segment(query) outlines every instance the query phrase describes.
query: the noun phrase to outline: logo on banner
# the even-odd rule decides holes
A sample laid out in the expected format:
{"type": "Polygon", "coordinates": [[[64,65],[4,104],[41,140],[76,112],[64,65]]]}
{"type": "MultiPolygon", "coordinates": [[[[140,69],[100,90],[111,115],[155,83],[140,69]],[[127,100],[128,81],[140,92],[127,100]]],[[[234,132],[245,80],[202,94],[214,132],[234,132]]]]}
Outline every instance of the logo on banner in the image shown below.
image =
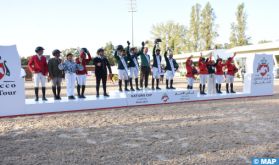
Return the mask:
{"type": "Polygon", "coordinates": [[[169,98],[170,97],[166,94],[168,93],[164,93],[161,99],[163,102],[164,103],[168,102],[169,98]]]}
{"type": "Polygon", "coordinates": [[[257,69],[257,73],[259,73],[263,78],[269,71],[269,66],[266,59],[263,57],[263,58],[258,65],[257,69]]]}
{"type": "Polygon", "coordinates": [[[272,83],[272,74],[270,72],[270,67],[271,69],[270,62],[266,57],[262,57],[262,59],[261,57],[258,63],[256,68],[255,66],[255,71],[256,73],[253,79],[255,85],[256,84],[268,84],[272,83]]]}
{"type": "Polygon", "coordinates": [[[8,68],[6,63],[8,62],[4,60],[4,62],[1,62],[1,58],[2,59],[0,55],[0,80],[4,78],[6,76],[10,76],[10,73],[9,68],[8,68]]]}

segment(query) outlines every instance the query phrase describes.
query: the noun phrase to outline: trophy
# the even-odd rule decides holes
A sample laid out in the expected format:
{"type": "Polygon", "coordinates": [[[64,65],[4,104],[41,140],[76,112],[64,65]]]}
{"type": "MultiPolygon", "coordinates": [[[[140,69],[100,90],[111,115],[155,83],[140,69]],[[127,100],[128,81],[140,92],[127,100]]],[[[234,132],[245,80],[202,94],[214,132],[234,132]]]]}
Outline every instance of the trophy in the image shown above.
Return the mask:
{"type": "Polygon", "coordinates": [[[159,38],[157,38],[157,40],[156,38],[154,42],[156,46],[156,49],[160,49],[159,44],[159,43],[163,41],[159,38]]]}

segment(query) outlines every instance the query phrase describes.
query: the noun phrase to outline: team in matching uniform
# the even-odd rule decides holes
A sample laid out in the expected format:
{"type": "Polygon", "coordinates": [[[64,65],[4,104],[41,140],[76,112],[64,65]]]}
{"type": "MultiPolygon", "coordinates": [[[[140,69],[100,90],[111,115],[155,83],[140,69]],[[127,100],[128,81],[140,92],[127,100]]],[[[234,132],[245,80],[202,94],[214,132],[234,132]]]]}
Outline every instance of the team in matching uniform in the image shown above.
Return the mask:
{"type": "Polygon", "coordinates": [[[210,94],[214,94],[215,92],[218,94],[222,94],[221,88],[221,84],[223,83],[225,76],[226,84],[226,93],[236,93],[233,88],[234,78],[235,74],[238,72],[238,68],[234,65],[233,60],[236,54],[235,52],[233,56],[228,58],[225,63],[218,55],[216,62],[215,63],[212,59],[212,55],[210,55],[210,57],[206,59],[201,55],[198,62],[198,71],[195,67],[193,63],[192,58],[193,56],[188,57],[186,61],[186,69],[187,73],[186,75],[188,83],[187,89],[193,89],[193,83],[195,79],[195,75],[199,74],[200,82],[199,88],[200,90],[200,94],[202,95],[206,95],[205,91],[206,83],[207,81],[208,83],[208,90],[210,94]],[[215,84],[215,89],[214,86],[214,82],[215,84]],[[223,71],[226,70],[226,72],[223,71]]]}
{"type": "MultiPolygon", "coordinates": [[[[52,90],[55,100],[61,100],[60,96],[62,79],[65,78],[66,82],[68,99],[75,99],[74,92],[75,86],[77,86],[77,94],[80,99],[86,98],[84,94],[85,93],[87,72],[86,64],[87,66],[92,59],[95,67],[96,85],[96,97],[99,97],[99,87],[102,80],[103,92],[104,97],[109,97],[106,88],[107,78],[109,77],[112,81],[112,72],[110,63],[106,57],[102,48],[98,49],[96,57],[93,60],[90,53],[86,48],[82,48],[78,57],[75,60],[72,53],[67,53],[65,61],[60,58],[61,52],[56,48],[52,53],[54,57],[49,60],[47,64],[46,56],[43,56],[44,48],[39,46],[35,49],[36,55],[32,56],[28,63],[29,70],[33,73],[35,96],[35,101],[39,101],[39,84],[41,84],[42,94],[42,100],[47,102],[46,93],[46,87],[47,75],[52,84],[52,90]]],[[[150,64],[150,56],[144,42],[142,42],[140,51],[138,51],[136,47],[130,47],[130,43],[128,40],[126,49],[121,45],[117,46],[114,56],[118,65],[118,79],[119,91],[123,93],[122,85],[123,81],[125,86],[124,91],[138,91],[144,88],[148,90],[148,78],[151,71],[152,71],[152,90],[160,90],[159,84],[162,67],[162,63],[161,51],[158,45],[158,41],[156,39],[153,50],[153,65],[150,64]],[[135,80],[135,90],[133,86],[133,80],[135,80]],[[141,64],[139,64],[138,59],[140,56],[141,64]],[[139,82],[139,71],[140,73],[140,85],[139,82]]],[[[206,95],[205,90],[207,82],[208,84],[208,93],[212,94],[216,93],[221,95],[221,85],[223,82],[225,76],[226,82],[226,93],[235,93],[233,86],[235,74],[238,70],[233,61],[236,54],[225,61],[218,57],[216,61],[212,60],[212,54],[206,60],[201,53],[197,64],[198,70],[195,66],[191,56],[186,59],[186,67],[187,89],[193,89],[193,84],[198,74],[199,76],[199,87],[201,95],[206,95]]],[[[173,85],[173,78],[179,66],[175,59],[174,60],[172,50],[168,49],[164,54],[164,56],[166,67],[162,69],[166,69],[166,89],[176,89],[173,85]]]]}

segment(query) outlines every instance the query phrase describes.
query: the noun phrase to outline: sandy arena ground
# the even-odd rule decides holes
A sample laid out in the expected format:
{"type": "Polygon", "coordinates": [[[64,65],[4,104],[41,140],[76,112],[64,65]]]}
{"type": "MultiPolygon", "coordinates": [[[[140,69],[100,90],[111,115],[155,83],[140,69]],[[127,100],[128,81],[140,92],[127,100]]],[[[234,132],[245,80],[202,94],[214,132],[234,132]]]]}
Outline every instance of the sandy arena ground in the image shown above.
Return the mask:
{"type": "Polygon", "coordinates": [[[116,109],[47,115],[0,119],[0,164],[30,165],[43,164],[105,164],[109,165],[142,164],[167,164],[171,165],[182,164],[210,164],[214,165],[251,164],[250,157],[279,157],[279,84],[276,83],[274,96],[239,99],[174,104],[116,109]]]}

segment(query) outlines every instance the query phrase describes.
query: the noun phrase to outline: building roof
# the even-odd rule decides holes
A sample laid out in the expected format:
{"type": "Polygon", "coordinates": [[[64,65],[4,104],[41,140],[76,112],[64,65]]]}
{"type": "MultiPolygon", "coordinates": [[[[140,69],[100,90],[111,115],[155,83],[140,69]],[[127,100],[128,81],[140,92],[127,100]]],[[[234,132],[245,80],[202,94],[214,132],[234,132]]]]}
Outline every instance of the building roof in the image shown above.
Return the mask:
{"type": "Polygon", "coordinates": [[[279,42],[273,42],[269,43],[257,44],[252,45],[240,46],[229,49],[228,48],[228,52],[245,53],[243,52],[258,51],[266,50],[275,49],[279,49],[279,42]]]}

